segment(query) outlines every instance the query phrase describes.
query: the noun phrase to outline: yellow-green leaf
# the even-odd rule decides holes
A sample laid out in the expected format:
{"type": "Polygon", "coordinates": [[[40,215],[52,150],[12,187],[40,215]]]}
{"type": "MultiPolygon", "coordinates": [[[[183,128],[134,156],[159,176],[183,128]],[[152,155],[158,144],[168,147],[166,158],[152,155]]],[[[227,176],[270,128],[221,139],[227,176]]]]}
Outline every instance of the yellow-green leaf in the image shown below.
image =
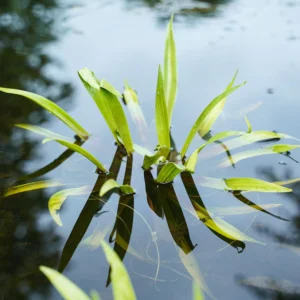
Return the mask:
{"type": "Polygon", "coordinates": [[[251,133],[252,131],[252,126],[249,120],[246,116],[245,114],[244,118],[246,122],[248,128],[247,133],[251,133]]]}
{"type": "MultiPolygon", "coordinates": [[[[158,142],[161,147],[165,146],[170,149],[170,132],[168,119],[167,108],[165,98],[164,88],[162,75],[160,66],[159,65],[158,74],[157,86],[156,95],[156,105],[155,110],[156,118],[155,116],[156,122],[156,129],[158,138],[158,142]]],[[[165,157],[166,157],[168,153],[167,153],[165,157]]]]}
{"type": "Polygon", "coordinates": [[[72,196],[76,196],[89,194],[91,190],[91,186],[81,186],[83,187],[76,188],[72,188],[59,191],[52,195],[48,202],[48,208],[51,215],[54,220],[57,224],[58,226],[62,226],[63,225],[58,212],[63,204],[67,197],[72,196]]]}
{"type": "Polygon", "coordinates": [[[118,188],[121,193],[126,194],[134,194],[135,192],[133,188],[129,185],[121,185],[118,183],[113,179],[108,179],[102,186],[99,193],[99,196],[102,197],[108,192],[116,188],[118,188]]]}
{"type": "Polygon", "coordinates": [[[146,155],[144,157],[143,166],[142,166],[144,170],[146,170],[150,169],[153,164],[162,163],[165,161],[165,154],[167,150],[168,152],[168,148],[163,146],[164,147],[159,147],[159,148],[155,154],[150,156],[146,155]]]}
{"type": "Polygon", "coordinates": [[[164,62],[164,75],[163,73],[164,87],[166,104],[167,108],[168,120],[169,125],[171,124],[172,114],[174,106],[176,99],[177,91],[178,77],[177,72],[176,49],[173,31],[173,14],[168,25],[165,45],[164,62]]]}
{"type": "Polygon", "coordinates": [[[127,272],[125,267],[118,256],[109,246],[104,240],[102,245],[106,258],[110,265],[111,269],[110,278],[111,278],[113,294],[115,299],[122,300],[135,300],[136,298],[134,290],[129,276],[127,272]]]}
{"type": "Polygon", "coordinates": [[[204,300],[204,297],[201,290],[199,285],[198,284],[196,280],[194,280],[193,283],[193,300],[204,300]]]}
{"type": "Polygon", "coordinates": [[[300,148],[300,145],[296,145],[280,144],[276,145],[275,145],[259,149],[245,151],[232,155],[230,161],[227,158],[222,160],[220,164],[221,167],[225,167],[229,166],[233,163],[235,164],[240,161],[246,159],[263,155],[278,154],[293,150],[293,149],[300,148]]]}
{"type": "Polygon", "coordinates": [[[41,181],[33,182],[16,186],[9,188],[8,188],[4,194],[4,197],[7,197],[16,194],[30,191],[35,190],[47,188],[60,186],[64,185],[63,183],[57,180],[43,180],[45,181],[41,181]]]}
{"type": "Polygon", "coordinates": [[[86,141],[90,135],[82,126],[78,123],[64,110],[56,104],[53,102],[37,94],[21,90],[15,89],[4,88],[0,88],[0,91],[7,93],[12,94],[23,96],[33,101],[47,110],[54,115],[63,122],[70,128],[81,138],[86,141]]]}
{"type": "Polygon", "coordinates": [[[40,266],[39,268],[41,272],[45,275],[52,284],[63,298],[66,300],[90,300],[89,296],[75,284],[67,278],[67,277],[53,269],[45,266],[40,266]]]}
{"type": "Polygon", "coordinates": [[[270,192],[279,193],[292,192],[292,189],[286,188],[276,184],[268,182],[253,178],[231,178],[227,179],[223,179],[230,190],[248,191],[263,192],[270,192]]]}
{"type": "Polygon", "coordinates": [[[15,124],[15,126],[23,129],[31,131],[35,133],[51,139],[56,139],[65,140],[71,142],[72,142],[72,139],[69,138],[61,135],[59,134],[43,128],[39,126],[32,125],[26,124],[15,124]]]}
{"type": "MultiPolygon", "coordinates": [[[[227,96],[225,96],[221,101],[217,103],[205,117],[202,122],[201,126],[199,128],[198,132],[201,137],[205,136],[209,131],[219,116],[222,112],[227,99],[227,96]]],[[[233,78],[227,87],[225,91],[231,89],[233,86],[238,73],[238,71],[237,70],[233,78]]]]}
{"type": "Polygon", "coordinates": [[[171,162],[167,162],[160,171],[156,180],[156,182],[161,183],[168,183],[173,181],[175,177],[185,170],[185,167],[182,165],[176,164],[171,162]]]}
{"type": "Polygon", "coordinates": [[[280,181],[272,182],[275,184],[283,186],[281,185],[287,185],[295,183],[300,181],[300,178],[296,178],[294,179],[287,180],[285,181],[280,181]]]}
{"type": "Polygon", "coordinates": [[[68,142],[64,140],[54,139],[48,139],[45,141],[51,141],[51,140],[55,141],[64,146],[82,155],[92,162],[92,163],[96,165],[98,169],[105,173],[107,173],[107,171],[101,162],[97,159],[89,152],[83,148],[75,144],[68,142]]]}
{"type": "MultiPolygon", "coordinates": [[[[245,82],[237,86],[231,88],[227,88],[224,92],[212,100],[210,103],[204,110],[200,115],[193,126],[185,142],[181,151],[181,156],[184,157],[188,149],[190,144],[198,131],[209,123],[210,125],[210,122],[206,120],[212,120],[210,119],[214,117],[211,114],[214,108],[230,94],[245,84],[245,82]]],[[[208,132],[208,128],[210,127],[206,127],[205,131],[207,131],[206,133],[208,132]]]]}

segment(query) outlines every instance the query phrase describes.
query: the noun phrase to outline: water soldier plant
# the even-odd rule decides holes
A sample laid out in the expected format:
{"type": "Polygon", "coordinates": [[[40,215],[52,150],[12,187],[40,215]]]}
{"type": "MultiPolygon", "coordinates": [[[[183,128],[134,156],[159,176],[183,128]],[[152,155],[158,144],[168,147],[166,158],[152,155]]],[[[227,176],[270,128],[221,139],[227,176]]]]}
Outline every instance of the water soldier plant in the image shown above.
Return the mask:
{"type": "MultiPolygon", "coordinates": [[[[158,144],[150,150],[133,142],[125,113],[122,106],[122,101],[125,103],[133,120],[138,127],[143,141],[145,137],[147,124],[135,92],[126,81],[123,95],[104,79],[99,80],[87,67],[77,72],[80,79],[101,113],[117,145],[117,149],[109,169],[94,155],[85,149],[82,144],[89,139],[90,134],[64,110],[51,101],[39,95],[17,89],[0,88],[2,92],[24,96],[43,107],[67,125],[76,135],[74,140],[40,127],[27,124],[15,124],[20,128],[31,131],[44,137],[43,143],[53,141],[67,148],[57,159],[35,172],[19,179],[19,183],[42,176],[56,168],[64,162],[75,152],[90,160],[97,167],[98,177],[94,186],[84,185],[60,190],[51,197],[48,204],[50,213],[54,220],[59,226],[63,225],[58,212],[64,202],[69,196],[88,195],[88,199],[64,247],[60,261],[59,271],[63,272],[83,238],[95,213],[101,214],[104,206],[115,191],[120,196],[116,220],[108,240],[114,243],[114,250],[122,262],[128,250],[133,223],[133,216],[136,212],[147,225],[151,234],[153,233],[148,223],[134,208],[134,189],[131,184],[134,151],[143,157],[143,170],[148,204],[158,217],[166,219],[171,234],[179,250],[178,254],[186,269],[204,292],[214,298],[205,283],[199,270],[191,269],[198,264],[191,253],[195,246],[190,238],[187,224],[172,182],[179,174],[194,211],[188,210],[189,213],[201,221],[216,236],[241,252],[245,247],[245,241],[263,244],[247,235],[219,217],[224,211],[206,209],[197,188],[192,175],[195,171],[199,154],[212,143],[222,144],[222,148],[209,156],[226,152],[228,157],[220,163],[219,167],[233,166],[241,160],[262,155],[276,154],[289,155],[292,150],[300,148],[298,144],[278,144],[254,150],[246,151],[231,155],[230,150],[258,142],[286,139],[299,140],[289,135],[270,131],[253,131],[250,122],[245,115],[246,131],[224,131],[211,136],[211,129],[223,110],[229,95],[244,85],[245,82],[235,85],[237,72],[223,92],[212,100],[198,117],[187,136],[179,152],[177,151],[171,130],[172,116],[177,94],[178,82],[176,50],[173,29],[173,18],[172,16],[167,29],[163,67],[158,66],[155,106],[155,120],[158,144]],[[188,152],[191,144],[197,134],[205,141],[188,156],[188,152]],[[126,157],[125,175],[122,184],[116,181],[122,161],[126,157]],[[154,179],[152,172],[153,167],[157,167],[157,175],[154,179]],[[126,229],[123,223],[126,219],[126,229]]],[[[248,206],[238,212],[243,213],[248,209],[257,210],[285,221],[285,219],[266,210],[278,206],[274,204],[258,205],[246,198],[245,192],[289,193],[293,191],[285,186],[300,179],[283,182],[268,182],[254,178],[233,178],[221,179],[202,176],[197,183],[203,186],[230,192],[235,198],[248,206]]],[[[42,180],[14,185],[5,191],[4,198],[18,193],[55,186],[60,187],[69,184],[59,180],[42,180]]],[[[157,243],[154,239],[157,251],[157,259],[156,280],[161,265],[157,243]]],[[[113,266],[110,260],[111,268],[107,281],[113,280],[113,266]]],[[[45,268],[41,269],[51,277],[51,272],[45,268]]]]}

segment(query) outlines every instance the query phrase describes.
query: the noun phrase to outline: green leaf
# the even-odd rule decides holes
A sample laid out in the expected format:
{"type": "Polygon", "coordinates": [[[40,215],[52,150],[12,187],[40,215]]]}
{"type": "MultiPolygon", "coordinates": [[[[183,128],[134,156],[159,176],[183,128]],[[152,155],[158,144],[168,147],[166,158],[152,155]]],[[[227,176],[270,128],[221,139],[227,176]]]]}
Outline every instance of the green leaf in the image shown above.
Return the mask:
{"type": "Polygon", "coordinates": [[[147,123],[140,105],[138,99],[138,97],[136,93],[129,85],[127,81],[125,81],[124,98],[126,104],[130,113],[131,117],[133,121],[137,126],[140,134],[143,140],[147,139],[146,138],[147,123]]]}
{"type": "Polygon", "coordinates": [[[272,182],[275,184],[283,186],[281,185],[287,185],[295,183],[300,181],[300,178],[296,178],[294,179],[287,180],[285,181],[280,181],[272,182]]]}
{"type": "Polygon", "coordinates": [[[231,178],[227,179],[223,179],[230,190],[249,191],[254,192],[252,191],[259,192],[268,192],[281,193],[292,192],[292,189],[286,188],[273,183],[268,182],[253,178],[231,178]]]}
{"type": "Polygon", "coordinates": [[[63,298],[66,300],[90,300],[89,296],[75,284],[62,274],[53,269],[50,268],[45,266],[40,266],[39,268],[41,272],[45,275],[52,284],[63,298]]]}
{"type": "Polygon", "coordinates": [[[100,296],[97,291],[92,290],[90,293],[91,297],[91,300],[101,300],[100,296]]]}
{"type": "MultiPolygon", "coordinates": [[[[298,139],[286,134],[267,131],[253,131],[250,133],[248,133],[241,136],[233,139],[226,142],[226,145],[229,150],[231,150],[257,142],[262,142],[265,140],[278,140],[284,138],[298,140],[298,139]]],[[[219,150],[214,150],[210,151],[209,156],[217,155],[222,153],[226,150],[219,148],[217,149],[219,150]]]]}
{"type": "Polygon", "coordinates": [[[51,139],[56,139],[65,140],[71,142],[72,142],[72,139],[69,138],[56,133],[38,126],[26,124],[15,124],[14,126],[27,130],[31,131],[35,133],[51,139]]]}
{"type": "MultiPolygon", "coordinates": [[[[198,132],[201,137],[203,137],[208,133],[215,122],[219,116],[222,112],[227,99],[227,96],[225,96],[221,101],[217,103],[205,117],[202,122],[201,126],[199,127],[198,132]]],[[[227,87],[225,91],[231,89],[233,86],[238,73],[238,71],[237,70],[233,78],[227,87]]]]}
{"type": "Polygon", "coordinates": [[[193,283],[193,300],[204,300],[204,297],[198,284],[197,281],[194,280],[193,283]]]}
{"type": "MultiPolygon", "coordinates": [[[[161,147],[166,146],[169,150],[170,148],[170,132],[167,111],[163,82],[163,79],[160,66],[159,65],[158,74],[157,86],[156,95],[156,105],[155,109],[156,119],[156,129],[158,138],[158,142],[161,147]]],[[[167,153],[163,156],[167,157],[168,153],[167,153]]]]}
{"type": "Polygon", "coordinates": [[[118,188],[121,193],[126,194],[134,194],[135,192],[133,188],[129,185],[125,184],[126,185],[121,185],[118,183],[113,179],[108,179],[102,186],[100,190],[99,196],[102,197],[108,192],[114,189],[118,188]]]}
{"type": "Polygon", "coordinates": [[[109,246],[104,240],[102,245],[106,258],[110,265],[111,269],[111,274],[110,274],[114,299],[123,300],[135,300],[136,298],[135,293],[128,274],[123,264],[118,256],[109,246]]]}
{"type": "MultiPolygon", "coordinates": [[[[103,91],[106,88],[100,89],[100,82],[96,77],[93,72],[88,69],[89,68],[85,68],[77,72],[80,78],[86,89],[89,93],[95,102],[102,115],[111,131],[118,144],[119,142],[117,138],[117,125],[114,119],[108,103],[104,98],[103,91]]],[[[106,81],[103,81],[104,85],[107,87],[106,81]]]]}
{"type": "Polygon", "coordinates": [[[246,122],[248,128],[247,133],[251,133],[252,131],[252,126],[249,120],[246,116],[245,114],[244,118],[246,122]]]}
{"type": "Polygon", "coordinates": [[[113,87],[113,85],[112,85],[104,79],[103,78],[100,82],[100,88],[106,89],[108,91],[113,94],[118,98],[122,98],[122,94],[113,87]]]}
{"type": "Polygon", "coordinates": [[[100,161],[95,158],[92,154],[83,148],[75,144],[68,142],[64,140],[54,139],[48,139],[44,141],[46,142],[51,141],[55,141],[64,146],[82,155],[92,162],[92,163],[96,165],[98,169],[105,173],[107,173],[107,171],[100,161]]]}
{"type": "Polygon", "coordinates": [[[173,163],[174,162],[168,162],[168,163],[164,165],[162,169],[160,171],[156,180],[155,181],[159,183],[168,183],[173,181],[176,176],[185,170],[185,167],[181,165],[173,163]]]}
{"type": "Polygon", "coordinates": [[[225,167],[229,166],[233,163],[235,164],[240,161],[246,159],[263,155],[278,154],[293,150],[293,149],[300,148],[300,145],[295,145],[281,144],[279,145],[275,145],[264,148],[252,150],[250,150],[238,153],[231,156],[231,160],[229,162],[226,157],[226,159],[222,160],[220,165],[221,167],[225,167]]]}
{"type": "Polygon", "coordinates": [[[148,155],[146,156],[151,156],[153,155],[151,151],[146,148],[143,147],[139,145],[134,143],[133,145],[134,149],[135,152],[142,156],[148,155]]]}
{"type": "Polygon", "coordinates": [[[73,188],[62,190],[53,194],[49,200],[48,204],[48,208],[51,215],[54,220],[58,226],[62,226],[63,225],[58,212],[63,204],[67,197],[72,196],[76,196],[89,194],[92,187],[88,186],[84,186],[77,188],[73,188]]]}
{"type": "Polygon", "coordinates": [[[245,82],[241,84],[237,86],[231,88],[227,88],[224,92],[212,100],[210,103],[204,110],[200,115],[195,123],[192,128],[185,142],[181,151],[181,156],[184,157],[188,149],[190,144],[198,131],[202,128],[204,128],[207,133],[210,128],[207,124],[211,125],[211,121],[216,116],[211,113],[214,112],[214,108],[230,94],[245,84],[245,82]]]}
{"type": "Polygon", "coordinates": [[[188,172],[194,173],[194,172],[198,157],[198,155],[201,151],[203,148],[212,143],[225,138],[228,137],[245,134],[244,132],[240,131],[224,131],[226,132],[221,132],[217,134],[212,137],[205,143],[195,150],[186,162],[185,165],[186,168],[188,172]]]}
{"type": "Polygon", "coordinates": [[[98,228],[100,224],[98,224],[96,228],[91,235],[84,239],[81,243],[82,245],[86,245],[93,250],[94,250],[100,247],[102,242],[110,229],[111,229],[110,226],[105,227],[104,230],[102,227],[99,231],[98,228]]]}
{"type": "Polygon", "coordinates": [[[23,96],[33,101],[47,110],[54,115],[63,122],[70,128],[81,138],[86,141],[90,135],[84,128],[80,125],[64,110],[56,104],[53,102],[39,95],[29,92],[21,90],[15,89],[4,88],[0,88],[0,91],[11,94],[15,94],[18,95],[23,96]]]}
{"type": "Polygon", "coordinates": [[[117,127],[117,131],[121,138],[126,149],[128,154],[130,154],[134,152],[133,142],[132,141],[126,117],[125,116],[123,109],[120,102],[116,96],[108,91],[104,89],[101,89],[100,92],[102,94],[104,101],[106,101],[112,113],[115,123],[117,127]]]}
{"type": "Polygon", "coordinates": [[[43,181],[32,182],[30,183],[24,184],[12,187],[7,189],[5,193],[4,192],[4,197],[7,197],[16,194],[30,191],[35,190],[47,188],[60,186],[65,185],[59,181],[55,180],[45,180],[43,181]]]}
{"type": "Polygon", "coordinates": [[[159,147],[158,151],[153,155],[150,156],[146,155],[145,154],[144,159],[143,166],[142,166],[144,170],[149,170],[153,164],[158,164],[160,161],[161,163],[165,161],[164,152],[165,154],[167,150],[168,152],[168,148],[164,146],[163,147],[159,147]]]}
{"type": "Polygon", "coordinates": [[[168,119],[168,124],[171,125],[172,114],[176,98],[177,92],[178,76],[177,72],[176,49],[173,31],[173,16],[172,14],[167,30],[167,35],[165,43],[164,64],[164,72],[163,76],[164,84],[165,97],[167,109],[168,119]]]}

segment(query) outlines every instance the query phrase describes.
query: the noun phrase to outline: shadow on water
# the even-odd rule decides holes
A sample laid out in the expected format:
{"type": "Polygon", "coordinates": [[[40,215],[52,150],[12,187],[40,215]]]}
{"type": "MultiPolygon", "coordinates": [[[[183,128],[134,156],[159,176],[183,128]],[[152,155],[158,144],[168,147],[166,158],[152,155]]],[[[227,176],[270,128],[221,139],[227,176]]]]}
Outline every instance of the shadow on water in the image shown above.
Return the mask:
{"type": "MultiPolygon", "coordinates": [[[[64,101],[69,100],[73,92],[71,84],[66,81],[60,81],[48,75],[46,69],[58,63],[55,58],[46,53],[46,47],[58,41],[60,32],[55,29],[55,23],[61,12],[58,12],[58,1],[54,0],[42,1],[35,0],[19,1],[1,0],[0,8],[0,86],[22,89],[42,94],[54,101],[64,101]]],[[[42,189],[29,194],[25,193],[0,200],[0,299],[28,299],[33,295],[45,297],[49,294],[51,285],[38,270],[38,266],[46,262],[50,266],[54,267],[57,263],[59,256],[58,248],[60,243],[60,237],[56,234],[54,225],[44,226],[39,223],[41,215],[47,211],[45,204],[49,197],[42,189]]],[[[20,97],[7,95],[0,102],[1,178],[1,196],[5,187],[25,174],[24,167],[25,163],[36,158],[36,151],[37,143],[29,138],[25,131],[18,131],[16,136],[14,129],[14,124],[24,122],[38,125],[47,122],[50,116],[47,112],[37,105],[20,97]]],[[[61,159],[65,159],[70,154],[67,150],[61,159]]],[[[34,177],[44,175],[44,171],[34,177]]]]}
{"type": "MultiPolygon", "coordinates": [[[[293,207],[292,212],[289,213],[289,220],[287,228],[277,229],[267,224],[258,224],[255,228],[260,234],[272,239],[273,241],[272,245],[273,251],[280,249],[290,252],[293,257],[294,263],[297,263],[300,252],[300,181],[289,184],[289,187],[293,189],[293,193],[284,194],[284,196],[289,205],[293,207]]],[[[253,294],[258,298],[263,299],[273,299],[280,300],[282,299],[295,300],[300,298],[300,290],[299,275],[297,280],[290,281],[283,278],[289,274],[282,274],[282,278],[267,276],[247,277],[239,275],[237,279],[239,283],[249,290],[253,294]]],[[[288,181],[293,179],[292,168],[287,168],[283,174],[278,175],[272,167],[264,167],[258,169],[258,173],[269,181],[271,182],[288,181]]],[[[290,262],[286,261],[286,265],[290,262]]]]}

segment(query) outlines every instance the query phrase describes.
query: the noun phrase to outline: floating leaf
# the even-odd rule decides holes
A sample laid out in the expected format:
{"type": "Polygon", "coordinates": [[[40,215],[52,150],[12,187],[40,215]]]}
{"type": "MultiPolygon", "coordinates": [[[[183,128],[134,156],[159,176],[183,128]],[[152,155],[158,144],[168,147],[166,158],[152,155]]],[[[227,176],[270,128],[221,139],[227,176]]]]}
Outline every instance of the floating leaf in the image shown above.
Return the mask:
{"type": "Polygon", "coordinates": [[[68,142],[64,140],[54,139],[48,139],[50,140],[45,140],[47,141],[51,140],[55,141],[64,146],[82,155],[92,162],[92,163],[96,165],[98,169],[105,173],[107,173],[107,171],[100,161],[97,159],[89,152],[83,148],[75,144],[68,142]]]}
{"type": "Polygon", "coordinates": [[[16,186],[6,189],[8,190],[4,193],[4,197],[7,197],[16,194],[30,191],[35,190],[47,188],[60,186],[65,185],[61,182],[56,180],[43,180],[45,181],[41,181],[33,182],[16,186]]]}
{"type": "Polygon", "coordinates": [[[176,176],[185,170],[185,167],[181,165],[170,162],[166,163],[168,164],[165,164],[159,173],[157,178],[156,181],[156,182],[161,183],[168,183],[173,181],[176,176]]]}
{"type": "Polygon", "coordinates": [[[104,240],[102,245],[106,258],[110,265],[111,269],[111,274],[110,274],[112,285],[114,299],[123,300],[135,300],[136,298],[135,293],[133,288],[128,274],[123,264],[118,256],[108,245],[104,240]]]}
{"type": "Polygon", "coordinates": [[[192,277],[194,282],[213,299],[216,299],[212,294],[208,287],[202,274],[199,267],[198,263],[193,254],[194,253],[190,253],[186,255],[180,248],[179,251],[179,256],[183,265],[192,277]]]}
{"type": "Polygon", "coordinates": [[[167,109],[168,119],[168,123],[171,124],[172,114],[176,98],[177,92],[178,77],[177,70],[176,49],[173,31],[173,15],[172,15],[169,23],[167,29],[167,35],[165,43],[164,64],[164,72],[163,76],[164,84],[165,97],[167,109]]]}
{"type": "Polygon", "coordinates": [[[78,136],[84,140],[87,140],[90,135],[84,128],[80,125],[64,110],[56,104],[53,102],[39,95],[29,92],[21,90],[15,89],[4,88],[0,88],[0,91],[11,94],[15,94],[18,95],[23,96],[33,101],[47,110],[58,118],[74,131],[78,136]]]}
{"type": "Polygon", "coordinates": [[[286,188],[273,183],[268,182],[253,178],[231,178],[227,179],[223,179],[230,190],[246,191],[265,192],[270,192],[279,193],[292,192],[292,189],[286,188]]]}
{"type": "MultiPolygon", "coordinates": [[[[199,135],[202,137],[203,137],[208,133],[215,122],[219,116],[222,112],[227,99],[227,96],[226,96],[222,99],[223,100],[219,102],[213,107],[212,107],[211,111],[207,113],[207,114],[203,120],[201,125],[198,130],[199,135]]],[[[227,87],[225,91],[226,91],[232,88],[233,86],[238,73],[238,71],[237,70],[233,78],[227,87]]]]}
{"type": "MultiPolygon", "coordinates": [[[[156,97],[155,111],[156,129],[158,138],[158,142],[161,147],[166,146],[168,150],[169,148],[170,150],[170,130],[169,126],[167,109],[164,90],[163,79],[160,66],[159,65],[158,74],[157,84],[156,97]]],[[[168,153],[167,151],[164,156],[167,157],[168,153]]]]}
{"type": "MultiPolygon", "coordinates": [[[[260,149],[250,150],[238,153],[231,156],[231,159],[235,165],[239,161],[246,159],[263,155],[278,154],[293,150],[293,149],[300,148],[300,145],[293,145],[282,144],[278,145],[275,145],[260,149]]],[[[222,167],[226,167],[232,164],[231,163],[231,162],[226,159],[223,159],[220,165],[222,167]]]]}
{"type": "Polygon", "coordinates": [[[70,142],[74,141],[73,140],[67,137],[63,136],[59,134],[43,128],[39,126],[32,125],[26,124],[15,124],[16,127],[23,128],[23,129],[31,131],[35,133],[51,139],[56,139],[65,140],[70,142]]]}
{"type": "Polygon", "coordinates": [[[193,283],[193,300],[204,300],[204,297],[199,286],[198,287],[197,281],[194,280],[193,283]]]}
{"type": "Polygon", "coordinates": [[[198,157],[198,154],[208,145],[212,143],[228,137],[239,135],[243,135],[245,133],[241,131],[224,131],[226,132],[221,132],[217,134],[212,137],[205,143],[195,150],[186,162],[185,164],[186,170],[192,173],[194,173],[198,157]]]}
{"type": "Polygon", "coordinates": [[[215,116],[210,115],[214,108],[230,94],[245,84],[245,82],[237,86],[231,88],[227,88],[224,92],[212,100],[210,103],[204,110],[200,115],[195,123],[192,128],[185,142],[181,151],[181,156],[184,157],[188,149],[190,144],[198,131],[205,125],[206,125],[206,129],[205,128],[206,134],[210,128],[208,127],[207,126],[207,122],[210,124],[207,120],[208,119],[209,120],[215,116]]]}
{"type": "Polygon", "coordinates": [[[42,273],[46,276],[56,289],[62,297],[66,300],[90,300],[89,296],[75,284],[62,274],[53,269],[50,268],[45,266],[40,266],[39,268],[42,273]]]}
{"type": "Polygon", "coordinates": [[[163,163],[166,160],[164,155],[167,151],[168,153],[168,148],[165,146],[161,147],[159,147],[157,151],[154,155],[148,156],[149,155],[145,155],[143,163],[143,166],[142,166],[144,170],[149,170],[153,164],[163,163]]]}
{"type": "Polygon", "coordinates": [[[62,223],[58,212],[63,204],[67,197],[72,196],[76,196],[89,194],[91,187],[89,186],[84,186],[77,188],[73,188],[62,190],[58,192],[51,196],[48,203],[48,208],[51,215],[54,220],[57,224],[58,226],[62,226],[63,224],[62,223]]]}
{"type": "Polygon", "coordinates": [[[129,85],[127,81],[125,81],[124,98],[126,104],[131,115],[131,117],[133,121],[138,127],[141,136],[145,141],[145,137],[147,128],[147,123],[140,105],[138,99],[138,97],[136,93],[129,85]]]}
{"type": "Polygon", "coordinates": [[[117,188],[124,194],[134,194],[135,192],[133,188],[129,185],[125,184],[126,185],[121,185],[118,183],[113,179],[108,179],[102,186],[100,190],[99,196],[102,197],[108,192],[112,190],[117,188]]]}

